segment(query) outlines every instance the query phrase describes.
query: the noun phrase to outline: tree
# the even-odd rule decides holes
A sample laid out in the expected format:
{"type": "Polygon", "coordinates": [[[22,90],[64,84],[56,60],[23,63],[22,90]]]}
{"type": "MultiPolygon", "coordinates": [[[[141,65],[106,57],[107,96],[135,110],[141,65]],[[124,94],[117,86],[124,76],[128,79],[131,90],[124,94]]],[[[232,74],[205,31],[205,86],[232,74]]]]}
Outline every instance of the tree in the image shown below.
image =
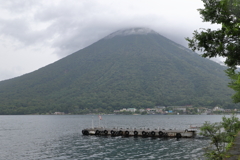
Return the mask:
{"type": "Polygon", "coordinates": [[[200,32],[195,30],[193,34],[193,39],[187,38],[186,39],[189,43],[189,47],[194,51],[198,50],[203,53],[202,56],[206,58],[207,57],[211,58],[217,56],[226,57],[225,64],[229,67],[226,73],[230,77],[232,81],[228,86],[233,89],[237,92],[233,97],[235,103],[240,102],[240,73],[236,71],[238,65],[240,65],[240,9],[239,11],[240,4],[240,0],[202,0],[204,4],[205,9],[198,9],[201,15],[204,22],[210,22],[213,24],[220,24],[221,28],[217,30],[204,29],[200,32]]]}
{"type": "Polygon", "coordinates": [[[237,103],[240,102],[240,73],[236,73],[234,70],[230,69],[229,68],[226,72],[229,77],[230,77],[231,81],[228,86],[234,90],[235,91],[237,92],[232,96],[233,102],[237,103]]]}
{"type": "Polygon", "coordinates": [[[222,125],[219,123],[214,123],[212,124],[208,122],[205,122],[201,129],[200,135],[202,135],[211,139],[211,142],[209,146],[205,148],[205,156],[210,159],[222,159],[223,155],[225,152],[225,146],[226,148],[225,139],[225,133],[221,132],[222,125]]]}
{"type": "Polygon", "coordinates": [[[210,159],[213,160],[222,160],[225,156],[227,148],[232,145],[233,142],[236,134],[239,130],[240,126],[240,122],[237,116],[233,114],[230,118],[224,117],[222,118],[222,122],[217,123],[213,123],[205,122],[203,126],[199,129],[201,130],[200,135],[202,135],[211,139],[211,142],[209,146],[204,149],[206,149],[205,156],[210,159]]]}

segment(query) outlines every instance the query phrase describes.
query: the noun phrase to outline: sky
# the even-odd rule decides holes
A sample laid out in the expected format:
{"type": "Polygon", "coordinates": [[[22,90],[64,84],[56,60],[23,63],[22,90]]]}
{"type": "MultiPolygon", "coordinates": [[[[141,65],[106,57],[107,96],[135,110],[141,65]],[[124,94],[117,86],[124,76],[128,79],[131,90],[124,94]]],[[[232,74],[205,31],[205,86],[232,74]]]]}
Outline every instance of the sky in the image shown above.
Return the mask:
{"type": "Polygon", "coordinates": [[[207,28],[216,29],[220,27],[202,21],[201,17],[197,9],[203,8],[203,2],[200,0],[112,0],[40,0],[0,0],[0,81],[9,79],[29,73],[54,62],[91,44],[118,30],[136,27],[142,27],[149,28],[170,39],[177,43],[187,47],[186,37],[192,37],[193,31],[202,28],[207,28]]]}

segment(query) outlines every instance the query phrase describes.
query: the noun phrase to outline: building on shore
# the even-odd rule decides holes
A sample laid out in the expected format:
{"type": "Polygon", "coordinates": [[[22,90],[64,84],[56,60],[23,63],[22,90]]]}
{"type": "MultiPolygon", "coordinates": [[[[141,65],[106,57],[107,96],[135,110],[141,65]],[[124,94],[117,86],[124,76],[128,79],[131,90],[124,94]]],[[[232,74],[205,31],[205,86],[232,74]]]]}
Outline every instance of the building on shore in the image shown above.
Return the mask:
{"type": "Polygon", "coordinates": [[[65,115],[65,113],[63,112],[54,112],[54,115],[65,115]]]}

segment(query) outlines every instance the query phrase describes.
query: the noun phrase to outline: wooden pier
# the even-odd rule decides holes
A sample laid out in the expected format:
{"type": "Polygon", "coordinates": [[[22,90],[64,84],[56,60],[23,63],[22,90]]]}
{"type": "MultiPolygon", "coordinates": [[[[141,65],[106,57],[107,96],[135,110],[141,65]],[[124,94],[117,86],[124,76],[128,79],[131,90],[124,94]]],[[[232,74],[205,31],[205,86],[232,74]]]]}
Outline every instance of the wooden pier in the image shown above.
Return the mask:
{"type": "Polygon", "coordinates": [[[189,129],[181,130],[171,129],[167,130],[163,129],[158,129],[142,128],[138,129],[134,128],[111,128],[97,127],[93,127],[95,128],[91,128],[83,129],[82,132],[83,135],[93,135],[112,136],[133,136],[138,137],[136,136],[147,137],[166,137],[175,138],[173,137],[180,138],[191,138],[195,136],[197,130],[195,129],[189,129]]]}

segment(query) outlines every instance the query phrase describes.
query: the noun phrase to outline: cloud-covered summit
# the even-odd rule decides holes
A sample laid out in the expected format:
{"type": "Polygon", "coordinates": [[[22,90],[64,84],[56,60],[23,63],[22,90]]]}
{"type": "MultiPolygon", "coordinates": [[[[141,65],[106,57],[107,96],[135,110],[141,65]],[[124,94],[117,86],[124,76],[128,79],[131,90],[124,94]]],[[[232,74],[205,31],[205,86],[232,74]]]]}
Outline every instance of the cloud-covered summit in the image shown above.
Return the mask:
{"type": "Polygon", "coordinates": [[[119,30],[111,34],[104,38],[106,39],[110,39],[117,36],[121,36],[136,35],[141,35],[154,34],[158,34],[158,33],[148,28],[142,28],[138,27],[140,28],[132,28],[119,30]]]}

